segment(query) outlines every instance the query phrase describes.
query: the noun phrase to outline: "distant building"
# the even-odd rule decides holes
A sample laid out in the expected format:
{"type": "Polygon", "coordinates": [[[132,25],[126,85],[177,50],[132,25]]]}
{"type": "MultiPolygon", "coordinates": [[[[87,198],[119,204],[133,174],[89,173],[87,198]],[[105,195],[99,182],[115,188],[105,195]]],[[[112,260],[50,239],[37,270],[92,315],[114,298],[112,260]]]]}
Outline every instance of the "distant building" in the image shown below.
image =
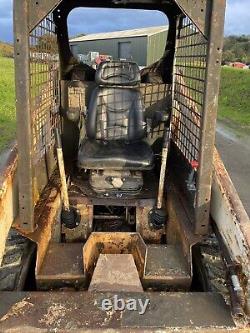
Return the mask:
{"type": "Polygon", "coordinates": [[[139,66],[147,66],[155,62],[160,59],[164,52],[167,38],[168,26],[159,26],[155,27],[150,27],[146,28],[111,32],[92,34],[77,37],[70,39],[70,45],[73,55],[82,54],[88,54],[88,52],[98,52],[101,54],[111,55],[115,59],[123,59],[132,60],[138,63],[139,66]]]}

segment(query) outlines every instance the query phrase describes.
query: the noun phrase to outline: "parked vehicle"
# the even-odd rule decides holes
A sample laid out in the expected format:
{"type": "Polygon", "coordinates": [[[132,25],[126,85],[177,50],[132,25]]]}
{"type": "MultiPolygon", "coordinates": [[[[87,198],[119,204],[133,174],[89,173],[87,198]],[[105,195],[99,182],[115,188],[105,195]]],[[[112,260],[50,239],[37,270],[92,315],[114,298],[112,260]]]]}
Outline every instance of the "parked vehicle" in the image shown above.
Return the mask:
{"type": "Polygon", "coordinates": [[[76,57],[80,63],[82,63],[92,67],[95,69],[96,69],[99,64],[105,61],[111,61],[112,59],[113,58],[109,55],[103,55],[98,53],[100,52],[90,52],[87,54],[77,54],[76,57]]]}

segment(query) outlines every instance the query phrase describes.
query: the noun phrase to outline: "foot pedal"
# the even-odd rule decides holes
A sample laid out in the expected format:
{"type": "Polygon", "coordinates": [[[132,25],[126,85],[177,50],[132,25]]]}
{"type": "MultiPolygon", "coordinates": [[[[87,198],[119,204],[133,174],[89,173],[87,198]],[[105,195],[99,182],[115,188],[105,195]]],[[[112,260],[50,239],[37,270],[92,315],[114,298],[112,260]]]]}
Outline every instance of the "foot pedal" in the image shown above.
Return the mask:
{"type": "Polygon", "coordinates": [[[192,280],[188,269],[188,265],[183,255],[181,248],[173,245],[148,245],[147,253],[145,261],[145,267],[143,281],[143,286],[147,288],[152,288],[158,290],[189,290],[192,280]]]}
{"type": "Polygon", "coordinates": [[[100,254],[89,286],[89,291],[110,292],[142,292],[143,290],[137,269],[135,264],[134,259],[132,254],[100,254]]]}

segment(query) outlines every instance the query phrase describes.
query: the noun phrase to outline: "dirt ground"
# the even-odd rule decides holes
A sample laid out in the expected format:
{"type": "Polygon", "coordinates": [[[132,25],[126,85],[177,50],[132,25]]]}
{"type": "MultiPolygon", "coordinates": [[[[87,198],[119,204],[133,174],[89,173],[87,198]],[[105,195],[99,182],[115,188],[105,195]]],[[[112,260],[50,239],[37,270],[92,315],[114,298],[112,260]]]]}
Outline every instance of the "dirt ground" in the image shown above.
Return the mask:
{"type": "Polygon", "coordinates": [[[244,134],[238,131],[227,128],[223,124],[219,123],[217,126],[216,142],[216,146],[228,171],[249,216],[250,216],[250,135],[244,134]]]}

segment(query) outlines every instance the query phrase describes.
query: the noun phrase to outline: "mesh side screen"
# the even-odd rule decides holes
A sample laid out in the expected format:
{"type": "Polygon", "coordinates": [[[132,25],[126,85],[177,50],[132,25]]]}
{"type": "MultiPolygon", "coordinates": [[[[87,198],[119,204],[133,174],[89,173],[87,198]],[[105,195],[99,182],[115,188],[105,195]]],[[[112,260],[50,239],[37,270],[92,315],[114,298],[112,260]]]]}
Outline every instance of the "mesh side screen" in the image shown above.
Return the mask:
{"type": "Polygon", "coordinates": [[[39,161],[54,143],[53,129],[58,126],[59,120],[58,106],[59,102],[58,77],[59,60],[57,47],[57,43],[55,31],[55,26],[51,13],[30,33],[30,94],[32,121],[33,151],[33,159],[35,164],[39,161]]]}
{"type": "Polygon", "coordinates": [[[174,86],[173,109],[172,124],[172,136],[173,140],[188,162],[199,161],[199,150],[200,136],[204,98],[207,61],[207,52],[208,46],[206,40],[189,18],[183,18],[178,29],[177,38],[175,66],[174,73],[175,77],[174,86]]]}
{"type": "Polygon", "coordinates": [[[154,126],[152,120],[154,116],[154,112],[160,111],[161,112],[167,112],[170,110],[171,100],[171,85],[162,83],[154,83],[150,84],[149,83],[145,84],[141,84],[140,89],[142,94],[145,107],[146,111],[146,117],[145,115],[147,126],[147,138],[152,139],[162,136],[164,131],[164,124],[162,123],[158,125],[154,126]]]}

